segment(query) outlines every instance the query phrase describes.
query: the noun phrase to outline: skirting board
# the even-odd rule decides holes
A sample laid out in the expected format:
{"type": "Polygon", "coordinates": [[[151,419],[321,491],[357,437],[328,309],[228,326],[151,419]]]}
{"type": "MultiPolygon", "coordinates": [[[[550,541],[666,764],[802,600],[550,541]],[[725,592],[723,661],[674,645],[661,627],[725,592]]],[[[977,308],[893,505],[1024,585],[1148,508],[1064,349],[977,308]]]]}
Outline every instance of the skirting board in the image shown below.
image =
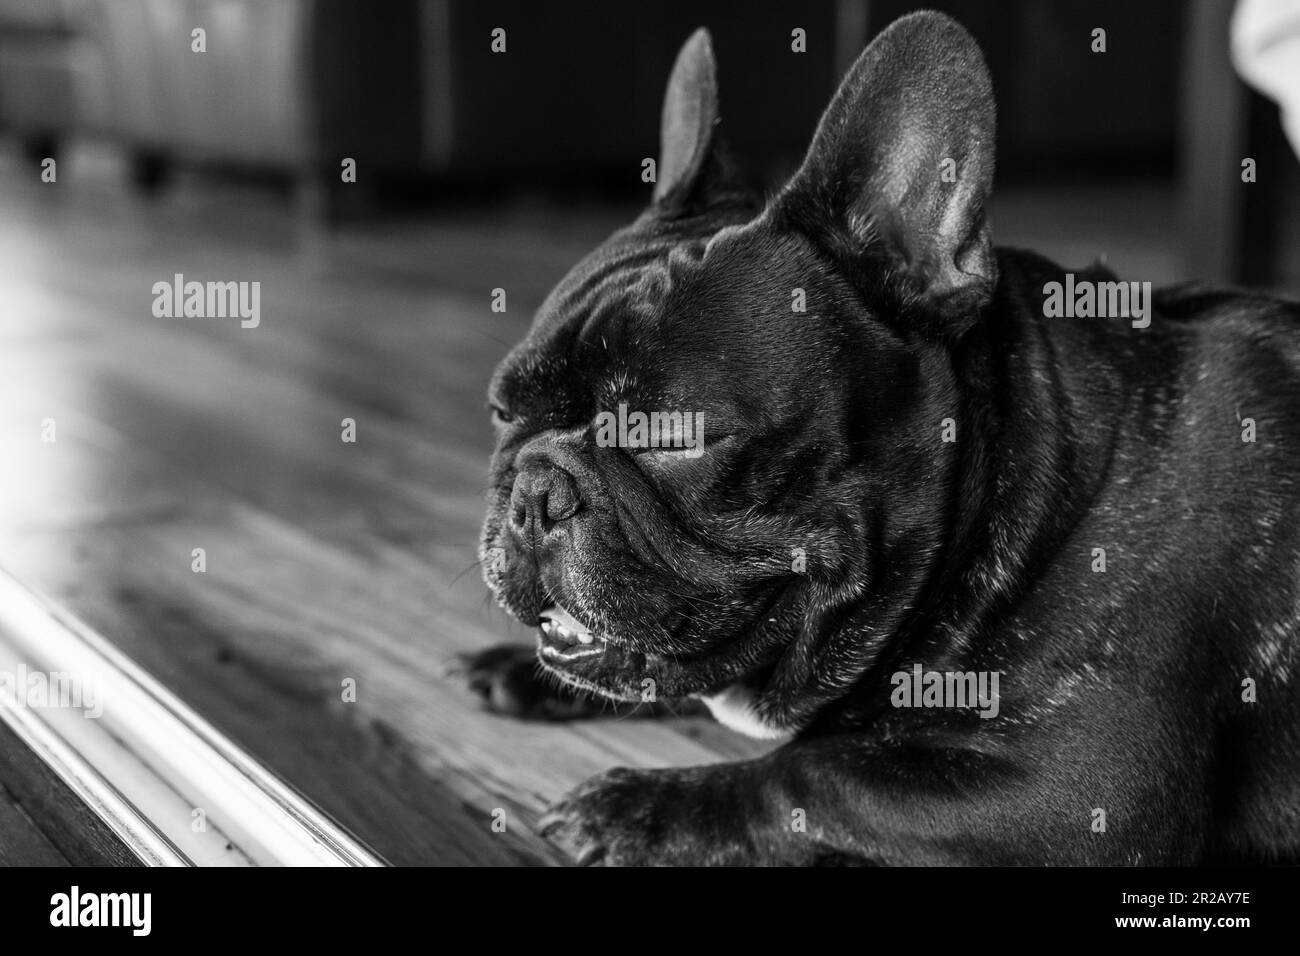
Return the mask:
{"type": "Polygon", "coordinates": [[[0,570],[0,718],[57,773],[144,863],[163,866],[212,865],[381,866],[384,861],[213,727],[84,623],[5,572],[0,570]]]}

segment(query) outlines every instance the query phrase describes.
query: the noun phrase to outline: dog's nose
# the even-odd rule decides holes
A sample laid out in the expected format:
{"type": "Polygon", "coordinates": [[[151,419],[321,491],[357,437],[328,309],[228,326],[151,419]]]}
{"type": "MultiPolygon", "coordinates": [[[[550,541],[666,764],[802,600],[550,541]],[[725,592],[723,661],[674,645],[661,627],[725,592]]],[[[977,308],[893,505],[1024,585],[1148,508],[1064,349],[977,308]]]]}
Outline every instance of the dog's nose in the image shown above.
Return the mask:
{"type": "Polygon", "coordinates": [[[553,464],[537,461],[526,464],[516,476],[511,495],[510,516],[513,527],[521,533],[527,533],[530,528],[534,529],[534,537],[548,533],[555,525],[571,517],[578,510],[579,498],[575,483],[569,474],[553,464]]]}

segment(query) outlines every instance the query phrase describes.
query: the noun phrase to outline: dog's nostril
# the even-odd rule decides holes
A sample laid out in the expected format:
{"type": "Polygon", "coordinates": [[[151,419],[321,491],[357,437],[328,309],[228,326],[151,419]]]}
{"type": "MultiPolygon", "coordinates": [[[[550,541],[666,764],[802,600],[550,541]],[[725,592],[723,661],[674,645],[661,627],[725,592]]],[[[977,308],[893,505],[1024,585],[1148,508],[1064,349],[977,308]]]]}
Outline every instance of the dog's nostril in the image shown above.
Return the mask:
{"type": "Polygon", "coordinates": [[[557,523],[565,520],[573,515],[577,511],[578,505],[578,496],[571,480],[565,474],[562,479],[557,478],[549,488],[545,503],[547,517],[550,522],[557,523]]]}

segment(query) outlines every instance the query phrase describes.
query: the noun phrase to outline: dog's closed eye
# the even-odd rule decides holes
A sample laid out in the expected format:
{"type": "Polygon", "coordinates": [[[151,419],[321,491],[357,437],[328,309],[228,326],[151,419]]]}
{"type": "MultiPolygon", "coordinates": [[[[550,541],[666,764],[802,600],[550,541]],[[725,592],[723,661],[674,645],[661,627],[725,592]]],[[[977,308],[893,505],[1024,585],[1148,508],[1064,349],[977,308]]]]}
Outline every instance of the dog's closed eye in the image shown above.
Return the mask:
{"type": "Polygon", "coordinates": [[[732,435],[710,436],[706,439],[701,436],[689,443],[678,443],[656,447],[630,448],[629,451],[639,460],[668,463],[681,460],[692,460],[700,458],[707,452],[720,448],[732,440],[732,435]]]}

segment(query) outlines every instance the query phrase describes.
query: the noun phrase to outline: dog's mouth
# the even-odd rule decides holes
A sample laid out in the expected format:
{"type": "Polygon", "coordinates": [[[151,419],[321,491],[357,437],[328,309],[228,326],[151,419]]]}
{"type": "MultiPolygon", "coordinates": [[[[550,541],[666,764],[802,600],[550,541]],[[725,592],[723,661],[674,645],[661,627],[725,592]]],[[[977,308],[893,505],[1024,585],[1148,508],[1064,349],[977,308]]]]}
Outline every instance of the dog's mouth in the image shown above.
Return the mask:
{"type": "Polygon", "coordinates": [[[681,697],[717,683],[714,666],[706,656],[690,658],[639,650],[632,635],[615,634],[586,624],[548,595],[549,603],[538,612],[538,659],[544,669],[570,687],[618,700],[643,701],[655,699],[646,692],[667,697],[681,697]]]}
{"type": "Polygon", "coordinates": [[[609,638],[596,634],[564,608],[556,604],[539,611],[541,639],[540,651],[542,658],[566,663],[603,655],[608,648],[609,638]]]}
{"type": "Polygon", "coordinates": [[[571,687],[610,698],[629,701],[643,699],[646,668],[651,662],[645,653],[632,650],[622,639],[591,629],[560,604],[551,604],[540,611],[538,657],[543,667],[571,687]]]}

